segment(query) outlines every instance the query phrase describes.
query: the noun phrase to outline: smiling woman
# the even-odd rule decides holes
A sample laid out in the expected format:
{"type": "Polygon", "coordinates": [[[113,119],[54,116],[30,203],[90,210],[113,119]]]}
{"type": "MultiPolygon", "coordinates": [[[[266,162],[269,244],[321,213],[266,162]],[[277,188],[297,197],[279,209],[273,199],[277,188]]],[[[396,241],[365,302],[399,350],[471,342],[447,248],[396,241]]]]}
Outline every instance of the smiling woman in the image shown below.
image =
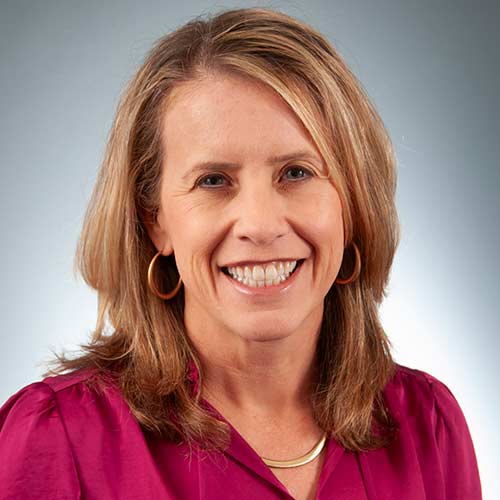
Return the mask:
{"type": "Polygon", "coordinates": [[[304,23],[269,9],[242,9],[223,12],[208,19],[195,19],[158,41],[130,83],[119,106],[106,153],[85,220],[77,255],[79,270],[99,295],[99,314],[94,336],[78,357],[59,356],[50,376],[17,392],[0,411],[1,498],[172,498],[180,499],[329,498],[479,499],[481,494],[473,446],[460,407],[446,386],[427,373],[396,365],[378,315],[398,241],[398,225],[395,203],[396,177],[394,155],[383,123],[345,63],[324,37],[304,23]]]}

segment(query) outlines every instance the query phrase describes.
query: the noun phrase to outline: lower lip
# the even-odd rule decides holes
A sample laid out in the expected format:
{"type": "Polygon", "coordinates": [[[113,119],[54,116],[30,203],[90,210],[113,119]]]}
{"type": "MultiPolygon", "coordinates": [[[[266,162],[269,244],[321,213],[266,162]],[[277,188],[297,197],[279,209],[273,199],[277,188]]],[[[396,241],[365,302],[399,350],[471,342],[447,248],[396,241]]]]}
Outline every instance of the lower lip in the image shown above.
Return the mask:
{"type": "Polygon", "coordinates": [[[251,287],[240,282],[232,278],[221,271],[222,275],[229,281],[232,286],[242,293],[253,296],[262,296],[273,295],[285,292],[292,286],[301,272],[305,262],[304,260],[302,263],[288,279],[276,285],[257,287],[251,287]]]}

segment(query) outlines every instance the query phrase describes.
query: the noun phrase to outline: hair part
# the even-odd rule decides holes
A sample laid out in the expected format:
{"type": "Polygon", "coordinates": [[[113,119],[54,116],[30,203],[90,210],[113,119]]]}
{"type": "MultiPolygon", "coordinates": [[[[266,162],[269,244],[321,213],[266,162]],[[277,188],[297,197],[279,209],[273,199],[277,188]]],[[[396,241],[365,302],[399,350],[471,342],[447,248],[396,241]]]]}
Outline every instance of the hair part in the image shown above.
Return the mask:
{"type": "MultiPolygon", "coordinates": [[[[163,111],[178,87],[224,73],[239,75],[273,88],[298,116],[323,157],[341,200],[344,220],[345,252],[340,274],[349,277],[353,264],[352,242],[359,248],[362,264],[359,279],[347,285],[333,284],[327,295],[317,351],[316,381],[310,392],[316,423],[348,450],[357,451],[378,448],[391,442],[397,427],[383,402],[383,389],[395,370],[388,340],[379,320],[378,307],[383,299],[399,237],[399,228],[395,204],[396,175],[393,148],[381,119],[354,75],[328,41],[310,26],[283,13],[263,8],[226,10],[205,19],[198,17],[158,40],[127,87],[119,104],[98,178],[90,200],[76,254],[75,267],[98,294],[98,320],[90,340],[75,358],[59,353],[47,375],[91,367],[114,378],[141,427],[167,439],[197,442],[208,448],[225,448],[230,437],[227,425],[211,416],[202,406],[188,376],[189,363],[195,363],[203,383],[203,372],[197,355],[186,334],[183,321],[184,295],[182,291],[172,300],[164,302],[150,292],[146,279],[148,266],[156,251],[143,224],[156,218],[159,209],[163,151],[161,136],[163,111]]],[[[171,290],[179,280],[173,256],[159,261],[155,280],[163,290],[171,290]]]]}

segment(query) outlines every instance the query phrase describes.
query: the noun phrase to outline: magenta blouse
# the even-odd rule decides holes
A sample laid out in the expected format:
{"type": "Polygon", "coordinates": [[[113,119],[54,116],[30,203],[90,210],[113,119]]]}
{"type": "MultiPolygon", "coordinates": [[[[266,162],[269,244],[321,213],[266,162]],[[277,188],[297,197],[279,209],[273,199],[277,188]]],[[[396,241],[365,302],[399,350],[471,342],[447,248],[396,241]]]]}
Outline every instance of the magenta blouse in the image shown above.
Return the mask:
{"type": "MultiPolygon", "coordinates": [[[[0,500],[60,499],[117,500],[147,499],[226,500],[288,499],[293,498],[256,453],[233,427],[230,445],[226,452],[208,456],[195,447],[190,458],[187,446],[159,439],[143,431],[131,413],[118,388],[111,385],[100,392],[85,384],[91,372],[82,371],[45,379],[27,386],[11,397],[0,410],[0,500]]],[[[452,393],[444,384],[425,372],[398,365],[398,370],[385,389],[386,402],[400,425],[399,437],[390,447],[362,453],[347,452],[333,438],[327,441],[326,455],[319,482],[317,499],[354,500],[476,500],[481,498],[481,489],[474,448],[464,416],[452,393]]]]}

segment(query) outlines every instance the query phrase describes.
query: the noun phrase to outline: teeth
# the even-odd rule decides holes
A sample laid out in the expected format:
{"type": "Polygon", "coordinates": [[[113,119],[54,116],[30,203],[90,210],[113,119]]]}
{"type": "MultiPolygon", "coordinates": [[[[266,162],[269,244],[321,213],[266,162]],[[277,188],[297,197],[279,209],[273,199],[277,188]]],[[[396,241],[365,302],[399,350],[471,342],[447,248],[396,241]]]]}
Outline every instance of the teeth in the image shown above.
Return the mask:
{"type": "Polygon", "coordinates": [[[252,276],[255,281],[261,281],[265,279],[265,273],[263,267],[259,265],[253,267],[252,276]]]}
{"type": "Polygon", "coordinates": [[[264,266],[260,265],[239,267],[241,266],[229,267],[227,268],[230,275],[236,280],[250,287],[259,287],[270,286],[279,284],[287,279],[296,267],[298,261],[289,261],[283,262],[273,262],[264,266]]]}
{"type": "Polygon", "coordinates": [[[275,279],[278,275],[278,272],[275,266],[271,264],[266,266],[265,275],[266,281],[271,281],[275,279]]]}

